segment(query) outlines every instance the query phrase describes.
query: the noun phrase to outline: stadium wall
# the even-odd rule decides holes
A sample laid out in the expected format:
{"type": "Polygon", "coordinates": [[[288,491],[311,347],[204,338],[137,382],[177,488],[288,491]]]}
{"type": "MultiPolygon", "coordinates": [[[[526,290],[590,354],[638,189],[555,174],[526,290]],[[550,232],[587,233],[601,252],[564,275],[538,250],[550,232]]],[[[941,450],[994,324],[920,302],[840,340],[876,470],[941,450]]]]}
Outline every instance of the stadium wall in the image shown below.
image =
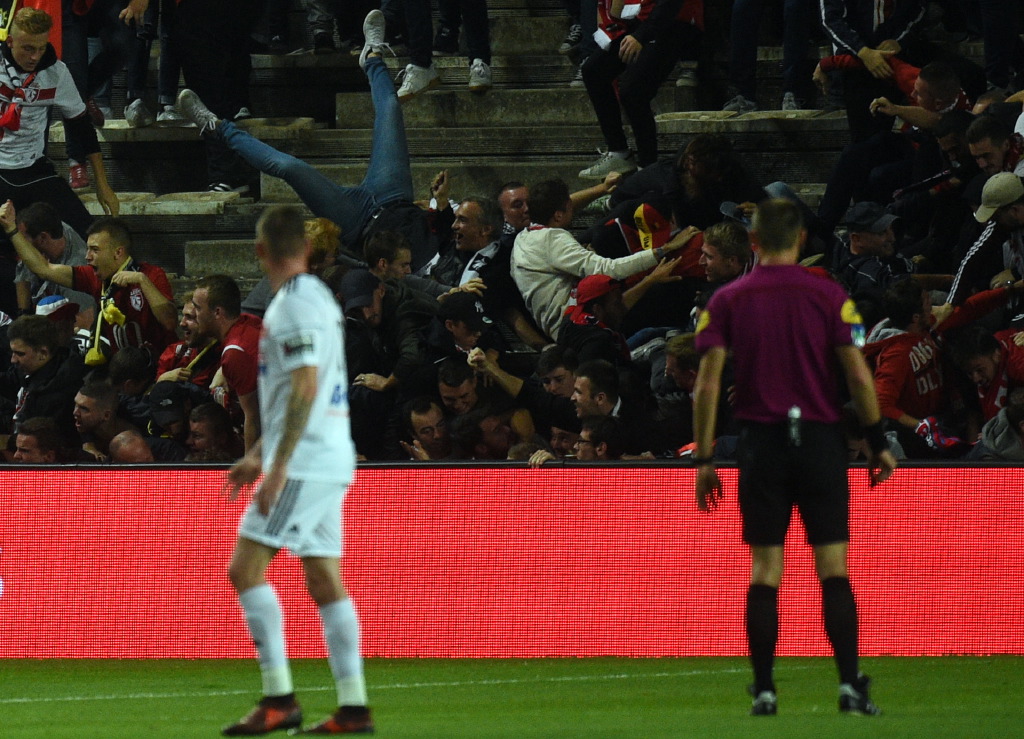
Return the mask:
{"type": "MultiPolygon", "coordinates": [[[[676,466],[524,468],[520,467],[363,467],[347,497],[345,574],[363,621],[364,654],[376,657],[698,656],[744,654],[743,605],[749,565],[740,537],[735,470],[722,470],[727,499],[713,516],[698,515],[692,500],[693,470],[676,466]]],[[[225,573],[242,504],[223,498],[223,469],[6,469],[0,473],[0,657],[250,658],[254,653],[225,573]]],[[[864,469],[852,469],[852,579],[861,609],[861,647],[867,655],[1024,654],[1024,599],[1019,552],[1024,503],[1022,468],[902,468],[888,484],[870,490],[864,469]]],[[[798,521],[793,522],[781,598],[781,655],[827,655],[819,617],[819,591],[798,521]]],[[[270,574],[285,607],[288,649],[295,658],[324,656],[317,611],[303,594],[299,562],[288,555],[273,563],[270,574]]]]}

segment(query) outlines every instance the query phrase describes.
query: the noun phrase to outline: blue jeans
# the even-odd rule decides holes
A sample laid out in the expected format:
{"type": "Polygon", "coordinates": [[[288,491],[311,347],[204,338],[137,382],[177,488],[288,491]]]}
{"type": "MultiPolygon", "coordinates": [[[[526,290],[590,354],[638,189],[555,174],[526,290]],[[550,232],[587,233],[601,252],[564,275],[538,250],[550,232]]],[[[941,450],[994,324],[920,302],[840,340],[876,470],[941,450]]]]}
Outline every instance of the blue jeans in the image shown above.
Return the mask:
{"type": "Polygon", "coordinates": [[[355,247],[370,217],[383,206],[398,201],[413,201],[413,189],[403,116],[395,92],[395,88],[385,65],[379,57],[369,57],[366,66],[375,112],[371,152],[366,174],[359,186],[347,187],[333,182],[311,165],[290,155],[278,151],[227,121],[223,121],[218,129],[223,141],[246,161],[261,172],[280,178],[287,182],[316,216],[330,219],[341,229],[343,243],[349,247],[355,247]]]}
{"type": "MultiPolygon", "coordinates": [[[[765,0],[735,0],[732,8],[730,54],[730,78],[738,93],[751,100],[755,99],[755,75],[759,32],[765,0]]],[[[796,93],[801,90],[802,84],[803,63],[807,56],[811,5],[809,0],[784,0],[783,6],[784,24],[783,53],[783,91],[796,93]]]]}

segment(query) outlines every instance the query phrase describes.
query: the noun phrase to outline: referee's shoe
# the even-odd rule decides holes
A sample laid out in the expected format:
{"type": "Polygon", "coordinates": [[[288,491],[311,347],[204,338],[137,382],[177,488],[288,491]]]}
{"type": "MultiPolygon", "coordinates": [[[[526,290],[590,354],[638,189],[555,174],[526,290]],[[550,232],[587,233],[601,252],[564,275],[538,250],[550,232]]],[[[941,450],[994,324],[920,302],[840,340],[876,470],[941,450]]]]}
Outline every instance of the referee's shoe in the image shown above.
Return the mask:
{"type": "Polygon", "coordinates": [[[839,710],[844,713],[870,716],[879,715],[882,711],[868,698],[868,689],[870,685],[870,678],[862,673],[854,684],[844,683],[840,685],[839,694],[839,710]]]}
{"type": "Polygon", "coordinates": [[[777,714],[777,696],[774,691],[766,690],[755,694],[755,690],[752,684],[748,690],[754,697],[750,713],[753,716],[772,716],[777,714]]]}

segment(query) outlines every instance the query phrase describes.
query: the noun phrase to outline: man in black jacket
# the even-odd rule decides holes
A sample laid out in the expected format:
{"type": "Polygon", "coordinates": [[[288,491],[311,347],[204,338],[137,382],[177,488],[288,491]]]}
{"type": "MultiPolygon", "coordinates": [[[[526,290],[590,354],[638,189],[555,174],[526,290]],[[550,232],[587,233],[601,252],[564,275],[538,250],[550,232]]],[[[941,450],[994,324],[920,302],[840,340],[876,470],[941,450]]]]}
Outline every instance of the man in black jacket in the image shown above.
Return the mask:
{"type": "Polygon", "coordinates": [[[7,335],[11,352],[11,367],[0,378],[0,397],[11,404],[7,410],[11,419],[11,431],[16,433],[24,420],[40,416],[54,418],[62,435],[70,441],[78,441],[72,415],[75,395],[82,383],[84,365],[81,356],[70,351],[69,347],[61,345],[56,326],[44,316],[22,316],[9,325],[7,335]]]}

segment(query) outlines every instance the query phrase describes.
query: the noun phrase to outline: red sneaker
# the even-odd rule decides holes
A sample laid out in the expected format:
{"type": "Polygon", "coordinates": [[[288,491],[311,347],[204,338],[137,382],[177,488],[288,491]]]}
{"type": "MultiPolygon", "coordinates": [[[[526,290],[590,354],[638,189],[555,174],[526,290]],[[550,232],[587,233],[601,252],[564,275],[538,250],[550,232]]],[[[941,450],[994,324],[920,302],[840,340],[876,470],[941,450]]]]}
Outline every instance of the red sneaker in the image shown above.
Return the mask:
{"type": "Polygon", "coordinates": [[[93,98],[90,98],[85,101],[86,111],[90,120],[94,127],[99,128],[104,127],[106,120],[106,116],[99,106],[93,98]]]}
{"type": "Polygon", "coordinates": [[[70,167],[69,172],[69,181],[70,187],[74,190],[81,190],[90,187],[91,184],[87,170],[85,166],[81,164],[75,164],[70,167]]]}
{"type": "Polygon", "coordinates": [[[362,706],[344,706],[339,708],[330,716],[320,723],[302,731],[292,732],[296,734],[319,734],[374,733],[374,727],[369,708],[362,706]]]}
{"type": "Polygon", "coordinates": [[[262,735],[278,730],[300,727],[302,722],[302,713],[300,705],[294,699],[289,703],[283,706],[276,706],[268,699],[264,698],[259,702],[254,710],[234,724],[226,727],[221,731],[224,736],[251,735],[262,735]]]}

